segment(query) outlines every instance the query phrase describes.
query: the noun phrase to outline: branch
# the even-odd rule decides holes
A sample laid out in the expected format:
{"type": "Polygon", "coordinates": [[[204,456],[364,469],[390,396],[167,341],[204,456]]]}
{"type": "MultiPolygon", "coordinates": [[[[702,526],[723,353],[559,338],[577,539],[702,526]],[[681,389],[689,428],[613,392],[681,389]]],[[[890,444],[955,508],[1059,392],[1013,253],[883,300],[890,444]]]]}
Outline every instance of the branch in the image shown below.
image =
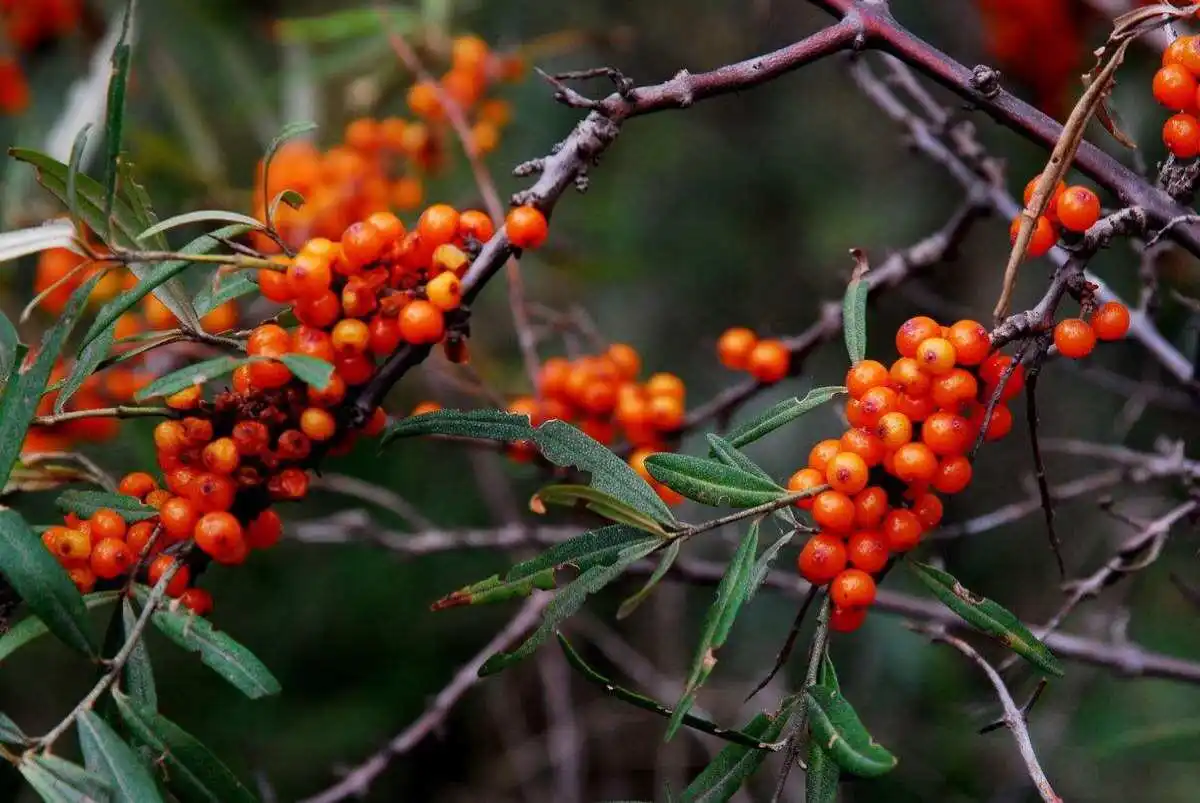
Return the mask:
{"type": "Polygon", "coordinates": [[[478,672],[483,663],[494,654],[508,649],[536,623],[545,607],[553,598],[553,594],[539,594],[528,600],[513,619],[478,653],[459,670],[422,715],[381,749],[347,774],[342,780],[318,794],[304,799],[299,803],[332,803],[365,795],[374,781],[386,768],[391,759],[407,753],[440,726],[458,700],[480,680],[478,672]]]}
{"type": "Polygon", "coordinates": [[[941,642],[953,647],[981,668],[994,688],[1003,709],[1002,724],[1012,733],[1029,775],[1045,803],[1062,803],[1062,799],[1055,793],[1038,760],[1027,728],[1025,711],[1016,704],[998,672],[972,647],[964,641],[948,634],[941,628],[917,627],[917,631],[923,633],[936,642],[941,642]]]}

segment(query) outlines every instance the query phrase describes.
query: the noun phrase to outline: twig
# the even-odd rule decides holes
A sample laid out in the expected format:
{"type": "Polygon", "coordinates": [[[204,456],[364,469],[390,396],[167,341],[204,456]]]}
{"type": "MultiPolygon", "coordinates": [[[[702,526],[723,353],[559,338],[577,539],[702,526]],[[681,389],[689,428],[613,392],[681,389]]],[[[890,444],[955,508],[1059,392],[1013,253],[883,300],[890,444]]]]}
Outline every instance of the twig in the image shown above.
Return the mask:
{"type": "Polygon", "coordinates": [[[508,649],[531,628],[554,595],[538,594],[527,601],[516,615],[483,649],[458,671],[421,716],[364,762],[346,774],[342,780],[316,795],[304,799],[299,803],[334,803],[366,794],[372,784],[393,758],[405,754],[431,734],[444,720],[458,700],[479,681],[478,671],[485,661],[495,653],[508,649]]]}
{"type": "Polygon", "coordinates": [[[1046,354],[1052,342],[1048,335],[1043,335],[1039,340],[1032,365],[1027,374],[1026,391],[1026,411],[1035,476],[1049,540],[1061,578],[1065,579],[1066,571],[1061,549],[1061,543],[1055,528],[1055,510],[1038,439],[1038,417],[1036,396],[1037,384],[1046,354]]]}
{"type": "Polygon", "coordinates": [[[994,689],[1003,709],[1002,724],[1012,733],[1029,775],[1045,803],[1062,803],[1062,799],[1055,793],[1039,762],[1027,728],[1025,711],[1016,704],[999,673],[969,644],[947,633],[942,628],[919,627],[915,628],[935,641],[951,646],[975,663],[984,672],[994,689]]]}
{"type": "MultiPolygon", "coordinates": [[[[793,768],[800,760],[800,753],[804,744],[808,713],[807,701],[803,700],[792,715],[792,721],[785,726],[787,743],[784,762],[779,774],[771,801],[776,803],[782,799],[788,778],[793,768]]],[[[816,684],[820,667],[828,643],[831,606],[829,599],[825,598],[819,610],[816,628],[812,638],[803,691],[816,684]]]]}
{"type": "Polygon", "coordinates": [[[114,406],[114,407],[83,409],[48,415],[35,416],[32,421],[32,426],[38,426],[47,427],[70,421],[91,418],[111,418],[122,419],[142,417],[172,417],[177,414],[169,408],[158,407],[114,406]]]}

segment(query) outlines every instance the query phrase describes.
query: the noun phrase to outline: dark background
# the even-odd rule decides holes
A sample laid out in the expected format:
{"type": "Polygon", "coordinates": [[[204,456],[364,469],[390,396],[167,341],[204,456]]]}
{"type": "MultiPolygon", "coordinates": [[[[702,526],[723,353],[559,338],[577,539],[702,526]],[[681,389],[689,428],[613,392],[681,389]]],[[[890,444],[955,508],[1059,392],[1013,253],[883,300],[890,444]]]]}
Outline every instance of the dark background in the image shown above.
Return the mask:
{"type": "MultiPolygon", "coordinates": [[[[712,346],[722,329],[739,324],[786,336],[811,323],[821,300],[839,297],[851,266],[846,250],[860,246],[877,260],[939,228],[959,202],[959,190],[939,168],[910,153],[892,124],[855,89],[839,56],[750,92],[632,121],[595,171],[587,195],[568,194],[555,212],[550,247],[522,263],[529,298],[559,308],[582,304],[607,338],[636,345],[649,370],[674,370],[686,380],[691,405],[739,379],[717,366],[712,346]]],[[[249,702],[193,658],[151,634],[163,712],[202,739],[247,779],[263,778],[284,802],[332,784],[337,768],[359,763],[417,716],[453,673],[502,626],[517,605],[429,613],[432,599],[509,565],[509,555],[457,553],[407,560],[372,546],[286,543],[236,569],[213,570],[203,580],[216,597],[215,623],[255,650],[283,683],[282,696],[249,702]]],[[[203,207],[249,210],[253,165],[287,114],[285,96],[301,91],[316,99],[323,144],[337,141],[361,82],[379,83],[378,114],[403,113],[403,79],[382,37],[308,46],[309,74],[289,63],[271,32],[274,18],[329,13],[341,2],[144,1],[129,106],[127,146],[163,216],[203,207]]],[[[706,737],[661,744],[664,722],[569,680],[574,717],[566,731],[542,688],[566,670],[554,655],[484,682],[467,695],[435,736],[395,762],[371,789],[369,801],[561,800],[546,739],[575,754],[581,800],[664,797],[664,782],[678,790],[707,760],[706,737]]],[[[901,758],[897,770],[880,781],[849,783],[842,798],[853,801],[1035,801],[1008,734],[974,735],[998,710],[976,667],[902,627],[896,617],[876,613],[861,631],[834,644],[844,690],[877,738],[901,758]]],[[[454,4],[452,31],[476,31],[500,49],[565,31],[575,43],[534,59],[548,71],[614,64],[641,84],[718,66],[787,44],[826,20],[803,3],[658,0],[654,2],[498,2],[454,4]]],[[[1057,791],[1070,801],[1194,801],[1200,690],[1071,664],[1034,710],[1032,736],[1057,791]]],[[[394,489],[445,529],[496,524],[486,498],[523,504],[545,478],[537,470],[451,444],[400,442],[380,457],[367,445],[330,467],[394,489]]],[[[1086,370],[1055,362],[1041,383],[1043,433],[1149,449],[1160,436],[1193,442],[1195,414],[1152,404],[1131,427],[1113,428],[1129,397],[1096,380],[1117,375],[1166,383],[1132,341],[1099,348],[1086,370]]],[[[1106,639],[1113,621],[1129,616],[1129,636],[1150,649],[1200,660],[1196,613],[1167,580],[1169,568],[1196,581],[1193,538],[1181,529],[1158,563],[1072,615],[1067,630],[1106,639]]],[[[1062,598],[1038,514],[941,549],[951,569],[972,589],[997,599],[1031,622],[1049,617],[1062,598]]],[[[879,301],[871,314],[871,350],[890,360],[894,326],[916,312],[987,319],[1007,253],[1007,221],[990,219],[975,226],[958,259],[879,301]]],[[[741,722],[778,699],[779,686],[745,706],[740,701],[770,665],[791,621],[795,603],[764,591],[741,617],[699,702],[722,723],[741,722]]],[[[0,708],[35,734],[57,722],[93,681],[88,668],[48,638],[0,666],[0,708]]],[[[616,628],[678,692],[711,591],[664,584],[654,600],[616,628]]],[[[548,88],[533,77],[504,91],[517,112],[490,164],[504,194],[523,186],[507,173],[519,161],[546,153],[580,115],[553,103],[548,88]]],[[[66,82],[84,72],[94,36],[81,35],[31,57],[36,108],[5,125],[5,142],[37,147],[63,107],[66,82]]],[[[1027,496],[1030,466],[1023,420],[1012,438],[983,452],[972,489],[947,504],[947,522],[960,521],[1027,496]]],[[[476,370],[504,395],[527,391],[499,279],[478,305],[472,350],[476,370]]],[[[971,4],[895,2],[897,17],[967,64],[988,60],[971,4]]],[[[1059,508],[1068,570],[1079,576],[1097,568],[1128,530],[1084,498],[1059,508]]],[[[1162,156],[1148,83],[1157,55],[1141,49],[1123,72],[1115,103],[1151,164],[1162,156]]],[[[752,455],[779,478],[803,464],[811,444],[839,426],[830,407],[755,446],[752,455]]],[[[1018,192],[1046,154],[979,119],[983,140],[1008,162],[1010,189],[1018,192]]],[[[841,344],[830,344],[809,361],[805,374],[754,401],[754,409],[813,385],[838,383],[846,365],[841,344]]],[[[121,441],[93,450],[114,473],[152,464],[147,428],[128,424],[121,441]]],[[[10,167],[3,186],[10,226],[46,215],[45,199],[10,167]]],[[[1136,298],[1136,254],[1119,242],[1093,266],[1119,293],[1136,298]]],[[[1150,518],[1172,505],[1171,488],[1142,486],[1114,491],[1125,513],[1150,518]]],[[[394,414],[436,394],[437,361],[407,377],[388,403],[394,414]]],[[[432,183],[426,198],[468,205],[479,201],[462,165],[432,183]]],[[[3,273],[5,308],[13,317],[30,294],[32,262],[3,273]]],[[[286,512],[292,522],[357,505],[356,501],[322,493],[286,512]]],[[[1168,302],[1162,328],[1190,355],[1194,333],[1182,306],[1168,302]]],[[[1051,454],[1048,467],[1056,483],[1096,470],[1095,462],[1051,454]]],[[[609,627],[616,603],[640,581],[630,577],[586,608],[609,627]]],[[[1180,257],[1167,262],[1167,281],[1184,294],[1196,292],[1195,265],[1180,257]]],[[[1047,262],[1024,268],[1016,304],[1041,296],[1047,262]]],[[[687,546],[697,555],[721,558],[735,533],[715,534],[687,546]]],[[[0,799],[31,800],[14,773],[0,771],[0,799]]],[[[34,522],[50,521],[49,498],[22,502],[34,522]]],[[[754,800],[769,797],[774,774],[765,770],[749,789],[754,800]]],[[[1013,692],[1026,695],[1035,680],[1019,670],[1013,692]]],[[[394,514],[372,509],[383,527],[403,528],[394,514]]],[[[895,576],[888,585],[916,592],[908,578],[895,576]]],[[[680,516],[698,521],[705,513],[689,505],[680,516]]]]}

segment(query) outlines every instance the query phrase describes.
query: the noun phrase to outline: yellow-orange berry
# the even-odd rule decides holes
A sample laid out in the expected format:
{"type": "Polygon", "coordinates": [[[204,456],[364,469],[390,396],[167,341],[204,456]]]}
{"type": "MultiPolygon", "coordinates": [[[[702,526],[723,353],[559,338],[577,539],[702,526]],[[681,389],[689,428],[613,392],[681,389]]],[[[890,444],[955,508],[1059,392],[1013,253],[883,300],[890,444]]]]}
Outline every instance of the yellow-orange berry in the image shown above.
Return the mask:
{"type": "Polygon", "coordinates": [[[717,352],[720,363],[727,368],[740,371],[746,369],[750,353],[758,342],[757,336],[752,330],[742,327],[735,327],[726,330],[719,338],[717,344],[717,352]]]}
{"type": "Polygon", "coordinates": [[[538,248],[545,242],[548,236],[548,223],[543,213],[535,207],[528,205],[523,205],[510,210],[505,220],[505,228],[509,240],[514,247],[525,250],[538,248]]]}

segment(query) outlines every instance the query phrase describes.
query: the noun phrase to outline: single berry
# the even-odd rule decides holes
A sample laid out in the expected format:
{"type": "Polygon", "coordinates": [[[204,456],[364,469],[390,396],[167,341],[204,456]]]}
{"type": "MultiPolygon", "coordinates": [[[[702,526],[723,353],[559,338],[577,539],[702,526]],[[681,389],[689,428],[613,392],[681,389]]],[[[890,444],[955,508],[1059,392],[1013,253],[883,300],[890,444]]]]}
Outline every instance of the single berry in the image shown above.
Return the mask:
{"type": "Polygon", "coordinates": [[[1097,339],[1104,341],[1110,341],[1122,339],[1128,331],[1131,321],[1130,313],[1127,307],[1119,302],[1106,302],[1099,307],[1090,319],[1090,323],[1097,339]]]}
{"type": "Polygon", "coordinates": [[[522,250],[539,248],[546,240],[548,236],[548,223],[543,213],[533,206],[525,205],[510,210],[506,218],[505,227],[509,240],[514,247],[522,250]]]}
{"type": "Polygon", "coordinates": [[[797,559],[798,571],[805,580],[814,585],[825,585],[845,570],[847,562],[847,549],[841,539],[833,535],[820,534],[812,536],[801,550],[797,559]]]}
{"type": "Polygon", "coordinates": [[[889,380],[889,373],[887,368],[880,362],[873,360],[861,360],[853,365],[848,371],[844,383],[852,398],[859,399],[869,390],[886,385],[889,380]]]}
{"type": "Polygon", "coordinates": [[[830,586],[830,598],[836,607],[848,609],[867,608],[874,602],[876,594],[876,585],[872,577],[865,571],[853,568],[844,570],[833,579],[830,586]]]}
{"type": "Polygon", "coordinates": [[[939,497],[932,493],[925,492],[919,495],[912,503],[911,510],[926,530],[930,530],[939,524],[943,515],[943,504],[939,497]]]}
{"type": "Polygon", "coordinates": [[[925,340],[941,336],[941,326],[934,319],[924,316],[917,316],[906,321],[898,328],[895,340],[897,350],[903,357],[916,358],[918,346],[925,340]]]}
{"type": "Polygon", "coordinates": [[[785,378],[788,374],[791,356],[789,351],[782,341],[769,339],[759,341],[751,350],[747,358],[746,370],[760,383],[768,384],[777,382],[785,378]]]}
{"type": "Polygon", "coordinates": [[[208,591],[198,588],[188,588],[179,596],[179,602],[197,615],[204,616],[211,612],[213,607],[213,600],[211,595],[208,591]]]}
{"type": "Polygon", "coordinates": [[[814,497],[811,512],[813,519],[819,527],[832,533],[844,533],[849,531],[853,528],[855,511],[854,503],[848,495],[834,490],[827,490],[814,497]]]}
{"type": "Polygon", "coordinates": [[[914,357],[920,365],[921,369],[932,376],[940,376],[953,370],[958,357],[954,347],[948,339],[939,336],[926,339],[918,345],[914,357]]]}
{"type": "MultiPolygon", "coordinates": [[[[1047,216],[1043,215],[1038,217],[1029,240],[1026,253],[1028,257],[1036,258],[1049,252],[1058,240],[1058,233],[1052,221],[1047,216]]],[[[1019,215],[1013,219],[1010,228],[1010,242],[1015,245],[1022,225],[1023,216],[1019,215]]]]}
{"type": "Polygon", "coordinates": [[[1182,159],[1190,159],[1200,154],[1200,123],[1195,116],[1185,113],[1180,113],[1172,116],[1164,124],[1162,134],[1163,141],[1168,150],[1176,157],[1182,159]]]}
{"type": "Polygon", "coordinates": [[[970,366],[979,364],[987,356],[991,349],[990,340],[987,330],[979,322],[971,320],[960,320],[951,326],[947,338],[954,347],[958,364],[970,366]]]}
{"type": "Polygon", "coordinates": [[[120,482],[118,489],[122,494],[141,499],[158,487],[157,483],[152,476],[144,472],[133,472],[124,476],[120,482]]]}
{"type": "Polygon", "coordinates": [[[869,468],[861,456],[852,452],[840,452],[831,459],[826,468],[826,480],[832,489],[852,496],[864,489],[867,485],[869,474],[869,468]]]}
{"type": "Polygon", "coordinates": [[[826,439],[815,444],[810,451],[807,466],[824,474],[828,464],[836,454],[842,451],[841,441],[836,439],[826,439]]]}
{"type": "Polygon", "coordinates": [[[757,335],[751,330],[743,327],[734,327],[723,332],[717,343],[718,358],[721,364],[727,368],[738,371],[746,370],[750,353],[758,343],[757,335]]]}
{"type": "Polygon", "coordinates": [[[961,492],[969,485],[973,472],[972,467],[968,459],[962,455],[947,457],[941,461],[931,483],[932,487],[937,491],[946,494],[953,494],[961,492]]]}
{"type": "Polygon", "coordinates": [[[855,496],[853,501],[855,510],[854,519],[855,527],[865,530],[872,530],[877,528],[889,510],[889,503],[887,493],[882,487],[872,486],[865,489],[855,496]]]}
{"type": "Polygon", "coordinates": [[[883,521],[880,530],[887,542],[890,552],[906,552],[916,547],[919,543],[924,530],[922,522],[912,510],[898,508],[888,512],[883,521]]]}
{"type": "Polygon", "coordinates": [[[850,538],[847,545],[848,560],[851,565],[870,574],[877,574],[886,566],[890,553],[886,538],[880,532],[869,530],[862,530],[854,533],[850,538]]]}
{"type": "MultiPolygon", "coordinates": [[[[793,474],[789,479],[787,485],[787,490],[792,493],[810,491],[814,488],[825,485],[825,477],[823,472],[813,468],[803,468],[793,474]]],[[[806,510],[811,510],[813,506],[813,496],[799,499],[794,503],[796,507],[806,510]]]]}
{"type": "Polygon", "coordinates": [[[858,608],[850,609],[834,607],[830,614],[829,625],[830,629],[835,632],[846,633],[853,632],[859,629],[867,617],[867,608],[858,608]]]}
{"type": "Polygon", "coordinates": [[[1079,233],[1086,231],[1099,219],[1101,208],[1100,201],[1096,193],[1086,187],[1080,186],[1071,186],[1063,194],[1057,204],[1059,223],[1067,230],[1079,233]]]}
{"type": "Polygon", "coordinates": [[[926,482],[932,479],[937,469],[937,456],[925,443],[911,442],[901,446],[892,455],[890,472],[899,479],[907,483],[920,482],[926,482]]]}
{"type": "MultiPolygon", "coordinates": [[[[187,588],[190,583],[190,571],[186,565],[180,565],[166,585],[166,594],[171,597],[179,597],[187,588]]],[[[147,574],[149,586],[155,586],[163,576],[176,562],[174,558],[168,555],[160,555],[151,562],[147,574]]]]}
{"type": "Polygon", "coordinates": [[[1086,322],[1077,318],[1061,320],[1055,327],[1053,335],[1054,343],[1063,356],[1073,359],[1079,359],[1087,356],[1094,348],[1097,337],[1091,326],[1086,322]]]}
{"type": "Polygon", "coordinates": [[[90,559],[90,567],[93,573],[100,579],[113,579],[126,573],[131,567],[136,557],[126,542],[112,538],[108,538],[98,541],[92,548],[90,559]]]}

